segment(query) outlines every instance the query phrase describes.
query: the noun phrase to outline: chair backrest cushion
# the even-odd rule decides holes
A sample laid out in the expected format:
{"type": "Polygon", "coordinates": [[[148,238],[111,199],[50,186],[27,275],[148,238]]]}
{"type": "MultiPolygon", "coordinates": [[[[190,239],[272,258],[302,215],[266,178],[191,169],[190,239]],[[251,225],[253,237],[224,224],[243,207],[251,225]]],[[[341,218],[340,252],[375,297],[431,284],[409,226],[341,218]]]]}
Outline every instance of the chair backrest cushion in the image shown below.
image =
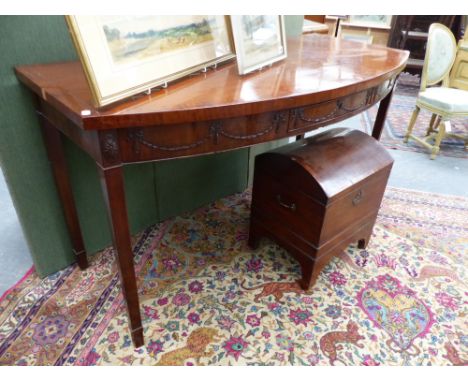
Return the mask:
{"type": "Polygon", "coordinates": [[[429,29],[428,40],[421,84],[424,89],[426,85],[433,85],[443,80],[449,73],[455,59],[456,53],[456,41],[451,31],[445,26],[434,22],[429,29]]]}

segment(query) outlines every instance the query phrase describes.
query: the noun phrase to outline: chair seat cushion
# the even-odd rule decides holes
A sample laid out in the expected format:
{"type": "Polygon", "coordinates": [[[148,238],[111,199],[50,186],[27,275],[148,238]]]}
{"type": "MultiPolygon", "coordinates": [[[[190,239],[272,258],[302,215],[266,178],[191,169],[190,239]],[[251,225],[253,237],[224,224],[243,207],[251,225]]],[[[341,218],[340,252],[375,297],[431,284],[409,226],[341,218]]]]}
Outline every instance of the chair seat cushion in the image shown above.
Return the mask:
{"type": "Polygon", "coordinates": [[[428,88],[424,91],[419,93],[418,99],[418,103],[434,108],[438,109],[447,113],[451,113],[458,114],[456,113],[468,114],[468,91],[453,88],[441,87],[435,87],[431,88],[428,88]]]}

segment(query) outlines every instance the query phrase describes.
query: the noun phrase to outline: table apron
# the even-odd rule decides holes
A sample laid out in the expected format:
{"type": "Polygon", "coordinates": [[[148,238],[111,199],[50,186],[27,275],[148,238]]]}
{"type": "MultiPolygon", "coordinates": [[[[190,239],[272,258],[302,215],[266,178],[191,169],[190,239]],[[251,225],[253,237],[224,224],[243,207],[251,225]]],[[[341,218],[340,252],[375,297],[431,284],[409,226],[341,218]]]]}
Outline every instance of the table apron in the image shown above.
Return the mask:
{"type": "Polygon", "coordinates": [[[217,153],[247,147],[258,144],[298,135],[347,119],[368,109],[387,96],[393,89],[396,76],[378,85],[346,96],[311,105],[251,115],[207,121],[145,127],[129,127],[125,129],[91,130],[83,130],[46,102],[41,100],[38,113],[90,155],[101,168],[108,168],[128,163],[155,161],[217,153]]]}
{"type": "Polygon", "coordinates": [[[308,106],[233,118],[171,125],[160,125],[149,127],[138,127],[126,129],[118,129],[116,133],[122,162],[131,163],[187,157],[226,151],[251,146],[257,144],[297,135],[347,119],[368,109],[385,97],[393,88],[394,80],[389,80],[377,86],[336,99],[308,106]]]}

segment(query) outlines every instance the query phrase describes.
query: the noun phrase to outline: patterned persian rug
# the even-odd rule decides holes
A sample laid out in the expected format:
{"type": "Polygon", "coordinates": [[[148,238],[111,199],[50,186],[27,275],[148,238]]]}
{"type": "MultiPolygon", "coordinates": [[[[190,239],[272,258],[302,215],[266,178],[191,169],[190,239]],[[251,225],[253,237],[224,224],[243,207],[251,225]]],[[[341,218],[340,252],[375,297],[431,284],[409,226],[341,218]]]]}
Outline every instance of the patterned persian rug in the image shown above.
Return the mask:
{"type": "MultiPolygon", "coordinates": [[[[407,144],[403,142],[403,138],[407,130],[408,124],[415,106],[416,97],[419,91],[419,82],[409,74],[405,73],[400,76],[388,113],[384,131],[381,140],[384,145],[389,148],[409,151],[422,152],[429,154],[429,150],[411,140],[407,144]]],[[[468,158],[468,151],[464,149],[463,141],[450,138],[445,138],[441,143],[439,155],[441,155],[464,158],[468,158]]],[[[421,109],[413,131],[414,134],[420,137],[424,137],[430,121],[431,114],[428,110],[421,109]]],[[[368,132],[372,130],[373,122],[377,113],[377,106],[376,106],[361,114],[363,130],[368,132]]],[[[468,135],[468,118],[458,118],[451,120],[452,132],[464,135],[468,135]]]]}
{"type": "Polygon", "coordinates": [[[460,365],[468,363],[467,301],[468,199],[388,188],[368,250],[360,250],[352,245],[325,268],[314,287],[309,292],[301,292],[291,284],[299,275],[299,266],[286,252],[271,242],[264,240],[257,251],[250,251],[246,245],[250,197],[248,192],[225,198],[195,212],[171,219],[147,230],[133,240],[146,342],[146,346],[134,350],[131,342],[113,252],[108,249],[91,257],[91,267],[83,272],[73,265],[41,281],[32,271],[3,298],[0,304],[0,365],[460,365]]]}

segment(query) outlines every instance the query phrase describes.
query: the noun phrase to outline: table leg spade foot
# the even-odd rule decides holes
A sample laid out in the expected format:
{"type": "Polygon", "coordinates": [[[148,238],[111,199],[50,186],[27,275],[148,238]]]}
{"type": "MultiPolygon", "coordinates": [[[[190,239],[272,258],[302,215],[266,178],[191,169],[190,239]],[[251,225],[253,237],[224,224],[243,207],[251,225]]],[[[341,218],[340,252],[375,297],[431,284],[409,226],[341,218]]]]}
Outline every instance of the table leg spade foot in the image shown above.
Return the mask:
{"type": "Polygon", "coordinates": [[[84,269],[88,268],[89,264],[87,257],[87,255],[85,251],[81,251],[79,252],[73,251],[75,252],[75,256],[77,260],[77,263],[79,267],[81,270],[86,270],[84,269]]]}
{"type": "Polygon", "coordinates": [[[132,342],[133,342],[135,348],[140,348],[138,347],[144,346],[144,342],[143,329],[142,327],[137,328],[139,329],[135,329],[131,331],[132,342]]]}
{"type": "Polygon", "coordinates": [[[87,269],[89,265],[86,254],[82,255],[77,257],[77,262],[80,269],[83,270],[87,269]]]}

